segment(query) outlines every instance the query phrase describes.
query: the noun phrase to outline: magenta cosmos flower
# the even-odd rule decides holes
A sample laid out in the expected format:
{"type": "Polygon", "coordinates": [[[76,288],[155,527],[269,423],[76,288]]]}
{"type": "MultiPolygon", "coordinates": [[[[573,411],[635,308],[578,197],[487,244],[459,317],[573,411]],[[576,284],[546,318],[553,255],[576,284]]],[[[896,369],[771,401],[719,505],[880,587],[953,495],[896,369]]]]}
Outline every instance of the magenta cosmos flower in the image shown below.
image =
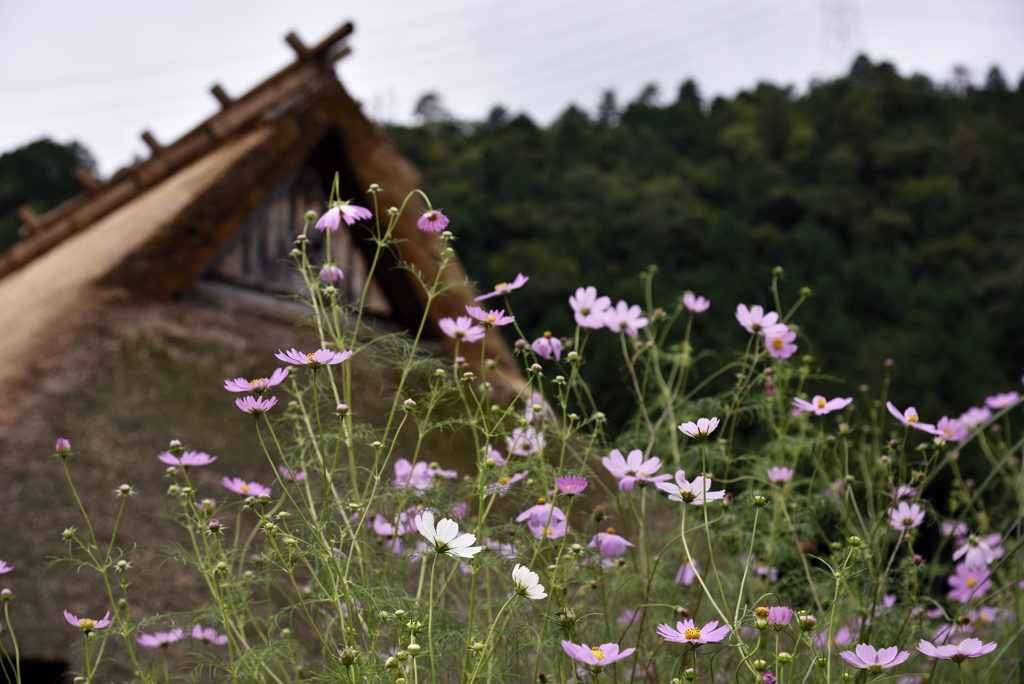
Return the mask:
{"type": "Polygon", "coordinates": [[[277,404],[277,397],[259,397],[251,395],[238,398],[235,401],[237,407],[243,412],[256,415],[266,413],[277,404]]]}
{"type": "Polygon", "coordinates": [[[782,484],[790,481],[793,476],[793,470],[789,468],[776,466],[768,469],[766,474],[769,481],[774,484],[782,484]]]}
{"type": "Polygon", "coordinates": [[[338,230],[342,221],[347,225],[351,226],[359,220],[366,220],[372,218],[372,212],[367,208],[360,206],[346,203],[329,209],[319,218],[314,227],[321,231],[327,231],[334,232],[338,230]]]}
{"type": "Polygon", "coordinates": [[[695,560],[691,559],[688,561],[684,561],[677,572],[674,582],[687,586],[691,586],[696,579],[697,573],[701,570],[699,565],[695,560]]]}
{"type": "Polygon", "coordinates": [[[789,624],[793,615],[792,609],[785,606],[773,606],[768,609],[767,623],[777,630],[780,630],[789,624]]]}
{"type": "Polygon", "coordinates": [[[487,326],[504,326],[515,321],[515,316],[507,315],[504,310],[492,310],[486,311],[481,307],[470,305],[466,305],[466,311],[469,316],[483,323],[487,326]]]}
{"type": "Polygon", "coordinates": [[[990,409],[983,407],[971,407],[960,415],[958,419],[963,425],[969,429],[973,429],[986,422],[991,419],[992,413],[990,409]]]}
{"type": "Polygon", "coordinates": [[[905,426],[910,427],[932,434],[936,434],[936,430],[934,425],[920,422],[919,415],[915,407],[911,406],[901,413],[890,400],[886,403],[886,407],[890,414],[905,426]]]}
{"type": "Polygon", "coordinates": [[[73,626],[80,628],[84,632],[88,633],[96,630],[105,628],[110,625],[110,611],[108,610],[103,618],[98,620],[87,618],[80,618],[74,615],[65,609],[63,613],[66,621],[73,626]]]}
{"type": "Polygon", "coordinates": [[[563,347],[562,341],[558,338],[553,336],[550,331],[545,331],[542,336],[534,340],[531,344],[531,349],[539,356],[547,360],[555,359],[559,361],[563,347]]]}
{"type": "Polygon", "coordinates": [[[738,304],[736,310],[735,315],[737,320],[741,326],[751,333],[760,333],[764,330],[777,325],[779,317],[778,313],[771,311],[766,313],[760,305],[755,305],[749,308],[743,304],[738,304]]]}
{"type": "Polygon", "coordinates": [[[643,487],[649,482],[658,483],[671,479],[671,475],[666,474],[653,476],[662,466],[660,458],[654,457],[644,460],[642,451],[638,449],[631,450],[625,458],[618,449],[613,449],[608,457],[602,457],[602,464],[613,476],[619,478],[618,488],[622,491],[631,491],[638,481],[643,487]]]}
{"type": "Polygon", "coordinates": [[[4,561],[0,560],[0,574],[6,574],[12,571],[15,568],[4,561]]]}
{"type": "Polygon", "coordinates": [[[228,641],[228,637],[217,633],[213,627],[205,628],[197,623],[193,628],[190,635],[192,639],[205,643],[217,645],[225,645],[228,641]]]}
{"type": "Polygon", "coordinates": [[[624,554],[628,548],[636,546],[635,545],[616,533],[614,528],[609,527],[604,532],[600,532],[594,535],[588,546],[592,548],[597,548],[602,556],[607,557],[612,557],[624,554]]]}
{"type": "Polygon", "coordinates": [[[949,442],[961,442],[967,437],[968,431],[966,426],[958,420],[944,416],[938,421],[935,427],[936,435],[949,442]]]}
{"type": "Polygon", "coordinates": [[[1000,393],[985,398],[985,403],[987,407],[994,410],[998,410],[1006,407],[1018,401],[1020,397],[1019,393],[1015,391],[1000,393]]]}
{"type": "Polygon", "coordinates": [[[711,418],[700,418],[695,422],[691,421],[682,423],[678,427],[679,431],[688,437],[700,439],[705,439],[717,428],[720,422],[716,416],[711,418]]]}
{"type": "Polygon", "coordinates": [[[568,496],[573,496],[582,493],[588,486],[588,480],[583,477],[575,475],[560,476],[555,479],[556,488],[562,493],[568,496]]]}
{"type": "Polygon", "coordinates": [[[319,273],[319,278],[324,282],[330,283],[339,282],[344,279],[344,274],[341,268],[335,265],[329,264],[324,266],[323,266],[319,273]]]}
{"type": "Polygon", "coordinates": [[[275,357],[284,362],[305,366],[315,369],[327,365],[335,365],[343,362],[352,356],[354,352],[350,350],[339,352],[326,349],[320,349],[310,353],[304,353],[294,348],[284,351],[279,350],[275,357]]]}
{"type": "Polygon", "coordinates": [[[249,496],[271,496],[271,489],[255,481],[251,482],[246,481],[238,477],[231,478],[224,476],[222,480],[222,485],[233,492],[249,496]]]}
{"type": "Polygon", "coordinates": [[[725,498],[725,490],[710,491],[711,479],[702,475],[697,477],[691,482],[687,481],[684,471],[680,470],[675,473],[675,482],[661,482],[657,484],[658,489],[667,493],[670,501],[685,502],[698,506],[725,498]]]}
{"type": "Polygon", "coordinates": [[[502,282],[495,285],[491,292],[477,296],[473,301],[481,301],[495,297],[523,287],[529,281],[529,277],[520,273],[510,282],[502,282]]]}
{"type": "Polygon", "coordinates": [[[604,315],[604,320],[606,327],[614,332],[623,332],[630,337],[635,337],[639,330],[647,326],[650,321],[642,315],[642,308],[638,305],[630,305],[621,299],[614,307],[607,310],[604,315]]]}
{"type": "Polygon", "coordinates": [[[439,210],[429,210],[421,215],[417,221],[417,227],[421,230],[427,232],[441,232],[446,229],[450,221],[448,217],[439,210]]]}
{"type": "Polygon", "coordinates": [[[906,531],[917,527],[921,525],[924,519],[925,514],[922,508],[917,504],[909,504],[902,500],[896,507],[888,509],[890,526],[894,529],[900,531],[906,531]]]}
{"type": "Polygon", "coordinates": [[[685,621],[678,621],[674,630],[669,624],[658,624],[657,633],[668,641],[679,643],[688,643],[696,645],[722,641],[732,631],[728,625],[719,626],[718,621],[711,621],[699,629],[691,618],[685,621]]]}
{"type": "Polygon", "coordinates": [[[710,301],[705,297],[696,295],[691,291],[685,291],[682,296],[682,301],[684,308],[694,313],[701,313],[707,310],[710,306],[710,301]]]}
{"type": "Polygon", "coordinates": [[[153,634],[142,634],[136,638],[136,642],[143,647],[164,647],[181,640],[185,637],[184,631],[178,627],[167,632],[156,632],[153,634]]]}
{"type": "Polygon", "coordinates": [[[965,563],[960,563],[955,566],[955,573],[946,579],[951,588],[946,597],[965,604],[981,596],[991,588],[990,574],[986,567],[972,567],[965,563]]]}
{"type": "Polygon", "coordinates": [[[438,321],[438,324],[444,334],[451,338],[461,341],[472,343],[477,342],[485,337],[486,331],[483,326],[475,324],[469,316],[460,316],[454,319],[450,317],[443,318],[438,321]]]}
{"type": "Polygon", "coordinates": [[[157,458],[162,462],[170,465],[186,467],[195,466],[203,466],[208,465],[216,461],[217,457],[204,452],[188,450],[183,452],[178,456],[168,451],[158,454],[157,458]]]}
{"type": "Polygon", "coordinates": [[[284,368],[278,368],[273,372],[269,378],[264,377],[251,380],[240,377],[233,379],[226,379],[224,382],[224,389],[230,392],[240,393],[243,392],[259,392],[278,385],[288,377],[289,371],[284,368]]]}
{"type": "Polygon", "coordinates": [[[796,338],[796,332],[791,330],[785,325],[780,324],[763,330],[765,346],[769,354],[773,358],[788,359],[798,350],[798,346],[794,342],[796,338]]]}
{"type": "Polygon", "coordinates": [[[606,643],[592,647],[585,644],[577,644],[564,640],[560,643],[564,651],[570,658],[589,666],[597,668],[604,667],[627,657],[635,651],[634,646],[620,651],[620,645],[613,643],[606,643]]]}
{"type": "Polygon", "coordinates": [[[909,651],[900,651],[897,646],[879,649],[867,644],[858,644],[853,651],[844,651],[840,653],[840,657],[851,666],[873,672],[879,672],[883,670],[892,668],[906,661],[909,656],[909,651]]]}
{"type": "Polygon", "coordinates": [[[590,329],[599,329],[605,327],[604,315],[611,305],[610,297],[604,296],[599,296],[596,288],[592,286],[578,288],[574,294],[569,297],[569,303],[574,312],[574,318],[578,326],[590,329]]]}
{"type": "Polygon", "coordinates": [[[396,460],[393,467],[395,475],[394,486],[400,489],[408,487],[420,491],[432,488],[436,477],[444,477],[448,479],[455,479],[459,476],[456,471],[440,469],[424,461],[417,461],[414,465],[407,459],[401,458],[396,460]]]}
{"type": "Polygon", "coordinates": [[[843,409],[852,403],[852,397],[827,399],[821,395],[816,395],[809,401],[799,398],[794,398],[791,405],[804,412],[811,412],[819,416],[826,415],[832,412],[843,409]]]}
{"type": "Polygon", "coordinates": [[[967,638],[955,645],[947,645],[937,646],[928,641],[921,639],[917,648],[919,652],[927,656],[940,659],[947,659],[959,663],[968,658],[975,658],[992,652],[999,645],[995,642],[984,643],[978,638],[967,638]]]}
{"type": "Polygon", "coordinates": [[[306,480],[306,475],[305,471],[299,470],[293,470],[284,465],[278,465],[277,469],[282,479],[295,482],[301,482],[306,480]]]}

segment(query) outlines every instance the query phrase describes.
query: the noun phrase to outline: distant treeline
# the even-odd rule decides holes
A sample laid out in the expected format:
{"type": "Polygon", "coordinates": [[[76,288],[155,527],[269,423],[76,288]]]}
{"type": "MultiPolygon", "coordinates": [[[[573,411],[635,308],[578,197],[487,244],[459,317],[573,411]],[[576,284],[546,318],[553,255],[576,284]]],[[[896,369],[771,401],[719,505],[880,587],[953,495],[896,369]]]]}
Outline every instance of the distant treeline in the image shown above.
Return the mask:
{"type": "MultiPolygon", "coordinates": [[[[623,107],[609,92],[593,113],[571,106],[548,128],[496,106],[484,122],[468,123],[452,120],[435,94],[422,97],[417,110],[421,125],[389,129],[398,146],[422,170],[424,189],[451,216],[460,254],[469,273],[485,289],[522,271],[532,279],[514,298],[516,312],[529,334],[569,335],[572,321],[566,298],[579,285],[596,285],[603,294],[642,304],[640,272],[656,263],[656,304],[670,309],[686,288],[710,297],[713,306],[700,320],[694,336],[698,350],[714,350],[705,367],[730,360],[745,345],[745,334],[732,318],[736,303],[771,305],[768,283],[772,266],[785,267],[784,299],[792,302],[804,284],[814,293],[795,318],[805,336],[797,342],[838,383],[812,382],[812,388],[829,395],[856,395],[858,385],[878,383],[886,357],[896,361],[892,395],[898,404],[916,404],[929,420],[959,412],[992,392],[1018,387],[1024,367],[1024,88],[1010,86],[996,68],[978,88],[958,73],[951,84],[937,84],[922,76],[902,77],[892,65],[859,58],[844,78],[812,85],[804,95],[766,83],[730,98],[702,99],[695,83],[687,81],[667,104],[652,85],[623,107]]],[[[605,368],[620,366],[618,342],[608,338],[590,358],[605,368]]]]}

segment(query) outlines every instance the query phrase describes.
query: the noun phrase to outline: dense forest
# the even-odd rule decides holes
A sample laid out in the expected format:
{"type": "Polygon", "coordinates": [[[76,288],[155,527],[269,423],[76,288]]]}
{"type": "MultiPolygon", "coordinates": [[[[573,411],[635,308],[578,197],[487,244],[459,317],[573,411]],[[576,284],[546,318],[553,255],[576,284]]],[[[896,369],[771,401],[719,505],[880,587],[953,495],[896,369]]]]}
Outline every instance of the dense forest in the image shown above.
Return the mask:
{"type": "MultiPolygon", "coordinates": [[[[877,383],[886,357],[897,361],[893,395],[898,404],[917,404],[931,420],[941,413],[956,414],[985,395],[1019,383],[1024,364],[1024,87],[1009,85],[996,68],[979,87],[961,76],[941,85],[921,76],[902,77],[892,65],[858,58],[847,77],[811,85],[805,93],[764,83],[730,98],[703,99],[695,83],[684,82],[670,103],[652,85],[623,106],[608,92],[592,113],[572,106],[548,127],[496,106],[484,122],[456,121],[436,95],[423,96],[417,108],[418,125],[389,128],[398,146],[423,172],[422,186],[450,217],[467,271],[485,289],[522,271],[532,279],[515,298],[515,312],[529,333],[570,334],[572,321],[566,298],[580,285],[594,285],[613,298],[642,303],[640,273],[657,264],[656,304],[670,310],[687,288],[710,298],[713,305],[696,330],[695,345],[711,352],[707,367],[732,359],[746,341],[732,317],[736,303],[771,305],[768,287],[772,267],[784,267],[783,297],[791,302],[804,285],[814,292],[798,314],[801,351],[833,379],[813,387],[827,394],[853,394],[860,383],[877,383]]],[[[77,191],[73,168],[95,166],[85,148],[42,141],[0,157],[0,250],[14,242],[19,203],[44,211],[77,191]]],[[[619,368],[618,345],[611,335],[595,337],[591,366],[619,368]]]]}

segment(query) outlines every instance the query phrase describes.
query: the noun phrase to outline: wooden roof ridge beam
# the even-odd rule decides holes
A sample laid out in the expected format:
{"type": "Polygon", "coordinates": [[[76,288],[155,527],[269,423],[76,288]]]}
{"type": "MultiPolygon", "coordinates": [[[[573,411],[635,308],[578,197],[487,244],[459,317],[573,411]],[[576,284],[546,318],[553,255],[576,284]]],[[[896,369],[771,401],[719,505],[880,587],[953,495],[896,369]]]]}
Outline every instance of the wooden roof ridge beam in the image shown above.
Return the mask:
{"type": "Polygon", "coordinates": [[[234,102],[233,98],[229,95],[219,83],[216,83],[211,86],[210,91],[217,100],[223,109],[228,107],[234,102]]]}
{"type": "Polygon", "coordinates": [[[40,218],[29,205],[22,205],[17,208],[17,215],[23,224],[19,232],[22,237],[38,231],[43,227],[43,223],[40,218]]]}
{"type": "Polygon", "coordinates": [[[329,64],[351,53],[351,48],[346,45],[340,44],[343,40],[353,33],[354,29],[352,22],[346,22],[312,48],[306,46],[294,31],[289,32],[285,37],[285,41],[290,45],[295,52],[300,62],[318,58],[329,64]]]}
{"type": "Polygon", "coordinates": [[[75,179],[87,193],[94,193],[103,187],[103,183],[92,175],[90,171],[84,167],[80,167],[75,170],[74,175],[75,179]]]}
{"type": "Polygon", "coordinates": [[[285,41],[295,52],[300,61],[306,61],[312,54],[311,50],[306,46],[295,32],[291,30],[285,37],[285,41]]]}
{"type": "Polygon", "coordinates": [[[141,134],[142,139],[147,145],[154,155],[159,154],[164,148],[149,130],[144,130],[141,134]]]}

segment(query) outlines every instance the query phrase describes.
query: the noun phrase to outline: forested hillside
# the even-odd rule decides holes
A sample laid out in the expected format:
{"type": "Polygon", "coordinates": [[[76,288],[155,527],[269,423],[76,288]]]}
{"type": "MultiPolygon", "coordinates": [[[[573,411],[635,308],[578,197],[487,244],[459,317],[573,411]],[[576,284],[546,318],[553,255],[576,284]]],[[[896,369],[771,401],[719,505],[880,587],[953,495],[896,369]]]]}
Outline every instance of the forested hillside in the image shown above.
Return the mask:
{"type": "MultiPolygon", "coordinates": [[[[695,334],[696,344],[725,362],[742,349],[746,334],[731,320],[736,302],[771,304],[768,286],[772,266],[785,267],[784,297],[792,301],[802,285],[814,290],[795,320],[802,327],[801,349],[841,384],[817,386],[828,394],[853,394],[858,384],[879,382],[885,357],[896,360],[893,398],[931,412],[958,414],[969,402],[1017,383],[1024,368],[1024,91],[993,70],[981,88],[962,82],[944,85],[859,58],[846,78],[812,85],[805,94],[766,84],[728,99],[702,100],[696,83],[686,82],[668,103],[652,87],[623,107],[609,93],[593,113],[571,107],[547,129],[497,106],[483,123],[462,123],[448,118],[436,97],[421,100],[422,126],[391,128],[391,136],[423,173],[423,186],[453,220],[459,251],[471,276],[485,289],[522,271],[533,279],[515,298],[515,310],[529,333],[570,334],[572,321],[566,298],[578,285],[597,285],[603,294],[642,303],[639,272],[656,263],[658,304],[670,309],[685,288],[710,297],[712,305],[695,334]]],[[[593,360],[616,365],[619,349],[611,335],[593,360]]]]}

